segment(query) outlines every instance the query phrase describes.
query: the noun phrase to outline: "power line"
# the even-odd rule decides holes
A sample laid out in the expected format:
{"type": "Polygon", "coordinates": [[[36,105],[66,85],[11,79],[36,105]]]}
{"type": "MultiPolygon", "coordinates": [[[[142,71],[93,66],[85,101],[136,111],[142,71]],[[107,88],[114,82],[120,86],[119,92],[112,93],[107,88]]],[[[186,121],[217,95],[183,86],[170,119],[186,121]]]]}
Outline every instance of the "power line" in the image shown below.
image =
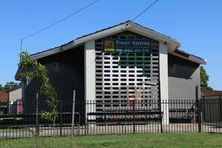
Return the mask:
{"type": "Polygon", "coordinates": [[[100,0],[96,0],[92,2],[83,7],[69,15],[51,24],[38,30],[37,31],[30,34],[26,36],[21,39],[21,44],[20,48],[22,48],[22,44],[24,40],[33,36],[40,33],[41,32],[42,32],[60,23],[76,14],[82,11],[95,4],[100,0]]]}
{"type": "Polygon", "coordinates": [[[149,9],[156,4],[159,0],[155,0],[154,2],[149,5],[141,12],[134,18],[131,20],[133,21],[137,19],[138,18],[149,9]]]}

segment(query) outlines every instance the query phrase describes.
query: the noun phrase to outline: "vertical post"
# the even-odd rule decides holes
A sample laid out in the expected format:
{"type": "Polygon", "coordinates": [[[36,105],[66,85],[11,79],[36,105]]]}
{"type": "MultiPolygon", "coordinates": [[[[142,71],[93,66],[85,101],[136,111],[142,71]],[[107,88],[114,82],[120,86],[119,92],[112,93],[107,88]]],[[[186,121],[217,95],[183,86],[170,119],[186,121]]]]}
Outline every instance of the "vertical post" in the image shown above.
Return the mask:
{"type": "Polygon", "coordinates": [[[38,119],[39,115],[39,95],[37,91],[36,94],[36,135],[34,136],[39,137],[39,117],[38,119]]]}
{"type": "Polygon", "coordinates": [[[74,135],[74,129],[75,115],[74,117],[75,111],[75,90],[73,90],[73,96],[72,109],[72,138],[74,135]]]}
{"type": "Polygon", "coordinates": [[[62,104],[63,106],[61,98],[59,102],[60,110],[60,136],[62,136],[62,114],[63,116],[62,111],[62,104]]]}
{"type": "Polygon", "coordinates": [[[206,107],[205,98],[206,97],[202,96],[202,121],[203,123],[206,119],[206,107]]]}
{"type": "Polygon", "coordinates": [[[201,132],[201,108],[200,110],[201,106],[201,101],[199,99],[197,102],[198,106],[197,104],[198,108],[198,120],[197,118],[198,122],[198,132],[201,132]]]}
{"type": "Polygon", "coordinates": [[[135,135],[135,98],[133,101],[133,132],[135,135]]]}
{"type": "Polygon", "coordinates": [[[198,91],[199,93],[198,88],[198,86],[195,87],[196,100],[196,104],[198,113],[197,112],[198,118],[197,117],[198,123],[198,132],[201,132],[201,100],[199,100],[199,99],[198,95],[199,97],[198,91]]]}
{"type": "Polygon", "coordinates": [[[11,114],[10,107],[11,109],[10,102],[11,101],[8,101],[7,104],[7,114],[11,114]]]}
{"type": "MultiPolygon", "coordinates": [[[[160,122],[161,126],[160,124],[161,132],[162,134],[163,132],[163,121],[162,120],[163,118],[162,115],[163,117],[162,113],[162,109],[161,105],[162,107],[161,100],[162,102],[161,93],[161,87],[159,90],[159,112],[160,122]]],[[[163,110],[164,114],[163,112],[164,116],[166,111],[164,110],[163,110]]],[[[159,86],[161,86],[160,81],[159,79],[159,86]]],[[[165,105],[164,102],[163,105],[165,105]]],[[[164,100],[163,99],[163,101],[164,101],[164,100]]]]}
{"type": "Polygon", "coordinates": [[[159,81],[159,91],[162,91],[159,94],[159,98],[161,102],[161,106],[160,108],[162,116],[162,120],[161,125],[163,129],[163,125],[168,125],[169,123],[169,106],[168,102],[169,98],[169,90],[168,73],[168,47],[166,42],[159,41],[159,81]]]}
{"type": "MultiPolygon", "coordinates": [[[[162,117],[163,119],[162,115],[163,117],[162,113],[161,109],[162,111],[161,104],[162,106],[161,101],[160,99],[159,101],[159,107],[160,105],[159,109],[160,107],[159,111],[160,123],[161,133],[163,133],[163,124],[162,117]]],[[[166,105],[164,103],[163,101],[163,105],[166,105]]]]}
{"type": "Polygon", "coordinates": [[[220,107],[219,106],[220,110],[219,116],[220,114],[219,121],[221,121],[222,119],[222,105],[221,94],[219,97],[220,107]]]}

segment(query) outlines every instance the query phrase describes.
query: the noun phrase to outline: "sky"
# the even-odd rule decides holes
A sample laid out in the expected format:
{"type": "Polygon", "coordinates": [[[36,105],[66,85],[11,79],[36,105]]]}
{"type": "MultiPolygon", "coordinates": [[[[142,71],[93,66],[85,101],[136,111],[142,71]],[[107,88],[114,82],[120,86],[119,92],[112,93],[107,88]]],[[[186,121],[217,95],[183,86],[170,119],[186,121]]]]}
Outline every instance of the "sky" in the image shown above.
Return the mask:
{"type": "MultiPolygon", "coordinates": [[[[207,60],[207,64],[204,66],[210,78],[209,80],[209,84],[212,88],[222,90],[222,36],[222,0],[161,0],[136,20],[135,22],[176,39],[181,43],[181,49],[185,51],[201,57],[207,60]]],[[[20,46],[20,39],[68,15],[92,2],[93,0],[21,0],[0,0],[0,49],[0,84],[5,85],[6,82],[15,81],[14,76],[17,70],[18,66],[20,46]]],[[[31,54],[61,45],[70,41],[80,36],[132,19],[148,5],[152,3],[155,0],[100,0],[99,2],[87,9],[51,28],[23,41],[23,50],[27,51],[31,54]]]]}

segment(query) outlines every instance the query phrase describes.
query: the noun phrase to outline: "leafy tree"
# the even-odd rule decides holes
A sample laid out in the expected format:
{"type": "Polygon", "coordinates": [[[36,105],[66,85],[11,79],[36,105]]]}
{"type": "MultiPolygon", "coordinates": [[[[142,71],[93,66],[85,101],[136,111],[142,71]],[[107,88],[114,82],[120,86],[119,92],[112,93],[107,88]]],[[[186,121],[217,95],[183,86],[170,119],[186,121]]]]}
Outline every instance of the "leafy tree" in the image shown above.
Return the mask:
{"type": "Polygon", "coordinates": [[[19,84],[21,83],[17,83],[10,81],[12,82],[8,82],[4,85],[6,86],[4,86],[0,84],[0,91],[5,91],[5,92],[9,91],[9,90],[14,88],[21,85],[19,84]]]}
{"type": "Polygon", "coordinates": [[[5,91],[5,89],[0,83],[0,91],[5,91]]]}
{"type": "Polygon", "coordinates": [[[213,88],[209,87],[208,83],[209,79],[209,77],[206,71],[202,65],[200,68],[201,85],[201,87],[204,88],[212,89],[213,88]]]}
{"type": "Polygon", "coordinates": [[[4,87],[6,91],[7,91],[16,87],[20,86],[20,84],[12,81],[11,82],[7,82],[5,86],[4,87]]]}
{"type": "Polygon", "coordinates": [[[57,106],[58,101],[56,92],[49,79],[47,70],[44,65],[41,64],[31,58],[27,52],[21,52],[20,55],[20,61],[19,65],[22,69],[22,71],[20,74],[21,81],[25,84],[27,84],[32,80],[34,79],[38,79],[40,82],[40,87],[38,91],[40,95],[46,97],[47,107],[48,109],[41,112],[41,116],[45,119],[50,121],[54,123],[52,124],[55,125],[55,122],[57,115],[58,117],[57,106]]]}

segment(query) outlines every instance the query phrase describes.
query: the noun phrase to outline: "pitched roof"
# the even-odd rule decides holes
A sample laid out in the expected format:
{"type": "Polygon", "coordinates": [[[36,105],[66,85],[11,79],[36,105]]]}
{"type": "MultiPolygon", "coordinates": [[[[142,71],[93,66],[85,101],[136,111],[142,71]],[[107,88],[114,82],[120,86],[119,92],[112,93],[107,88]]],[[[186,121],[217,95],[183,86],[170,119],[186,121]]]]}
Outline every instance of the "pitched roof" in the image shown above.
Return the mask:
{"type": "Polygon", "coordinates": [[[211,90],[207,88],[201,88],[202,97],[203,96],[222,96],[222,91],[218,90],[211,90]]]}
{"type": "Polygon", "coordinates": [[[2,91],[0,91],[0,102],[7,102],[8,100],[8,93],[6,93],[2,91]]]}
{"type": "Polygon", "coordinates": [[[171,54],[184,59],[191,61],[198,64],[206,64],[206,61],[200,57],[197,56],[184,51],[180,49],[176,49],[176,50],[172,52],[168,52],[171,54]]]}
{"type": "MultiPolygon", "coordinates": [[[[160,41],[166,42],[169,50],[168,53],[172,54],[179,57],[199,64],[206,64],[205,60],[201,58],[188,53],[180,54],[184,51],[179,50],[180,44],[176,39],[160,33],[149,28],[143,26],[137,23],[133,22],[129,20],[129,21],[124,22],[117,25],[100,30],[83,36],[77,38],[67,43],[57,47],[42,51],[31,55],[34,60],[36,60],[52,55],[66,51],[82,45],[86,42],[99,39],[116,34],[126,31],[130,31],[155,40],[160,41]]],[[[20,66],[15,76],[18,80],[18,76],[21,70],[20,66]]]]}
{"type": "Polygon", "coordinates": [[[180,43],[176,40],[170,37],[160,33],[148,28],[134,22],[130,21],[127,21],[101,30],[82,36],[77,38],[67,43],[57,47],[40,52],[33,54],[32,57],[34,59],[38,59],[42,58],[58,53],[68,50],[81,45],[86,42],[92,40],[94,40],[106,37],[107,36],[113,35],[124,31],[130,31],[144,36],[147,37],[168,43],[168,45],[172,50],[176,50],[180,45],[180,43]]]}

